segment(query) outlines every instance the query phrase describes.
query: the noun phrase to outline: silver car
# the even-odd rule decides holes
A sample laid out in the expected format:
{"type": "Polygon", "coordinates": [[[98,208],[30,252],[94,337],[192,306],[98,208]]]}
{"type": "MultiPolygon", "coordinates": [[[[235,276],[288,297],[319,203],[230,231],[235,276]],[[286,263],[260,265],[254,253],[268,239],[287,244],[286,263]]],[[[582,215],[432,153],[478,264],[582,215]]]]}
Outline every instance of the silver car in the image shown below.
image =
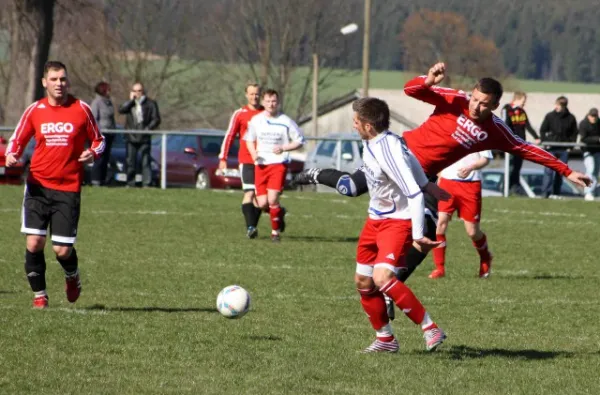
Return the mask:
{"type": "Polygon", "coordinates": [[[329,140],[322,140],[318,141],[314,149],[308,153],[305,163],[305,169],[317,167],[320,168],[335,168],[339,170],[352,173],[358,168],[362,166],[362,153],[363,147],[358,133],[333,133],[326,136],[329,140]]]}
{"type": "MultiPolygon", "coordinates": [[[[538,169],[524,168],[521,170],[520,185],[523,196],[533,198],[542,197],[542,192],[544,173],[544,169],[538,169]]],[[[482,169],[482,196],[503,196],[504,186],[504,173],[503,169],[482,169]]],[[[568,197],[583,197],[583,192],[564,177],[561,189],[561,196],[568,197]]]]}

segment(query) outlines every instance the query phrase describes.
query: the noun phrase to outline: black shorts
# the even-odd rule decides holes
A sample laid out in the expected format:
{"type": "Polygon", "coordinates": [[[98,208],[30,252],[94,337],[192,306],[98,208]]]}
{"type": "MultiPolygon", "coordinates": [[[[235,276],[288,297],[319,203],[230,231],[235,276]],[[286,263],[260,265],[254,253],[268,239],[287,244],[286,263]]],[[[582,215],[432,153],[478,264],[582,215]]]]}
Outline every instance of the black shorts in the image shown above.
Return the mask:
{"type": "Polygon", "coordinates": [[[28,183],[25,188],[25,192],[22,211],[22,221],[21,232],[28,235],[35,235],[46,236],[48,227],[50,226],[51,239],[53,245],[71,246],[76,242],[77,229],[80,213],[80,192],[69,192],[46,188],[39,185],[28,183]]]}
{"type": "Polygon", "coordinates": [[[239,164],[242,184],[242,189],[245,191],[254,191],[255,187],[255,168],[254,164],[239,164]]]}

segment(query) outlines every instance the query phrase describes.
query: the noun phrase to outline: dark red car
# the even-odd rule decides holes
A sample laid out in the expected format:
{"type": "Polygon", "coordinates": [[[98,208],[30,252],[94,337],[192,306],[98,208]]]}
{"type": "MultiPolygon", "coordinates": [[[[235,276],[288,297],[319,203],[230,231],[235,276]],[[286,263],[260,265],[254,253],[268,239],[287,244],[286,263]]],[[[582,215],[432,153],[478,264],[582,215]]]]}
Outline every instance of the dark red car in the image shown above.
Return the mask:
{"type": "MultiPolygon", "coordinates": [[[[201,133],[200,135],[167,135],[167,186],[179,186],[194,187],[198,189],[218,188],[223,189],[241,189],[241,181],[238,160],[239,141],[236,139],[230,150],[228,157],[228,169],[223,172],[218,170],[219,160],[218,156],[220,152],[225,132],[216,130],[194,130],[201,133]]],[[[161,136],[155,136],[153,140],[152,156],[160,166],[161,158],[161,136]]],[[[289,166],[287,178],[288,184],[293,175],[303,170],[304,162],[292,160],[289,166]]]]}
{"type": "Polygon", "coordinates": [[[10,184],[17,185],[23,183],[24,173],[24,168],[22,163],[20,162],[16,165],[9,168],[6,167],[5,160],[5,153],[8,143],[4,137],[0,136],[0,184],[10,184]]]}

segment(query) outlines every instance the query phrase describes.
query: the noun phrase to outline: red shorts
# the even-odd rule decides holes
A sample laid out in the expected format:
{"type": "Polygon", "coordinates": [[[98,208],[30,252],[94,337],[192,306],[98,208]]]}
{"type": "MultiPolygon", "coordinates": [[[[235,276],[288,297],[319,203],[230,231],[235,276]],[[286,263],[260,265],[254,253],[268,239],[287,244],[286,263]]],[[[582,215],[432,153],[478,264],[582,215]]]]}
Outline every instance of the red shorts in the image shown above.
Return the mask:
{"type": "Polygon", "coordinates": [[[358,265],[365,265],[372,266],[376,264],[384,264],[390,266],[390,270],[397,271],[397,269],[405,267],[405,256],[409,249],[412,243],[412,224],[410,219],[388,219],[376,220],[368,218],[361,232],[358,243],[356,260],[358,265]]]}
{"type": "Polygon", "coordinates": [[[445,202],[441,201],[438,202],[438,211],[452,215],[456,210],[460,218],[467,222],[476,223],[480,222],[482,207],[482,202],[481,181],[472,181],[468,182],[451,180],[440,178],[438,183],[439,187],[449,192],[452,196],[450,200],[445,202]]]}
{"type": "Polygon", "coordinates": [[[255,168],[255,183],[256,195],[259,196],[266,195],[268,190],[272,190],[280,192],[283,190],[287,171],[287,165],[280,163],[282,164],[256,165],[255,168]]]}

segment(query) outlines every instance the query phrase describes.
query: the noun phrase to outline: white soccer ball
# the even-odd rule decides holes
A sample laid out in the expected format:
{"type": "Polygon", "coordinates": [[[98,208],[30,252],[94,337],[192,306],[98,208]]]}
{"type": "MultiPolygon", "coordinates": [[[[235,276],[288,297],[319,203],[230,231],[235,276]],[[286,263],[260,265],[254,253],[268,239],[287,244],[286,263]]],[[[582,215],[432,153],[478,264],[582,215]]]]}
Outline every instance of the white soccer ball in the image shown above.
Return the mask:
{"type": "Polygon", "coordinates": [[[230,285],[221,290],[217,297],[217,309],[225,318],[240,318],[246,314],[250,307],[250,295],[245,289],[237,285],[230,285]]]}

